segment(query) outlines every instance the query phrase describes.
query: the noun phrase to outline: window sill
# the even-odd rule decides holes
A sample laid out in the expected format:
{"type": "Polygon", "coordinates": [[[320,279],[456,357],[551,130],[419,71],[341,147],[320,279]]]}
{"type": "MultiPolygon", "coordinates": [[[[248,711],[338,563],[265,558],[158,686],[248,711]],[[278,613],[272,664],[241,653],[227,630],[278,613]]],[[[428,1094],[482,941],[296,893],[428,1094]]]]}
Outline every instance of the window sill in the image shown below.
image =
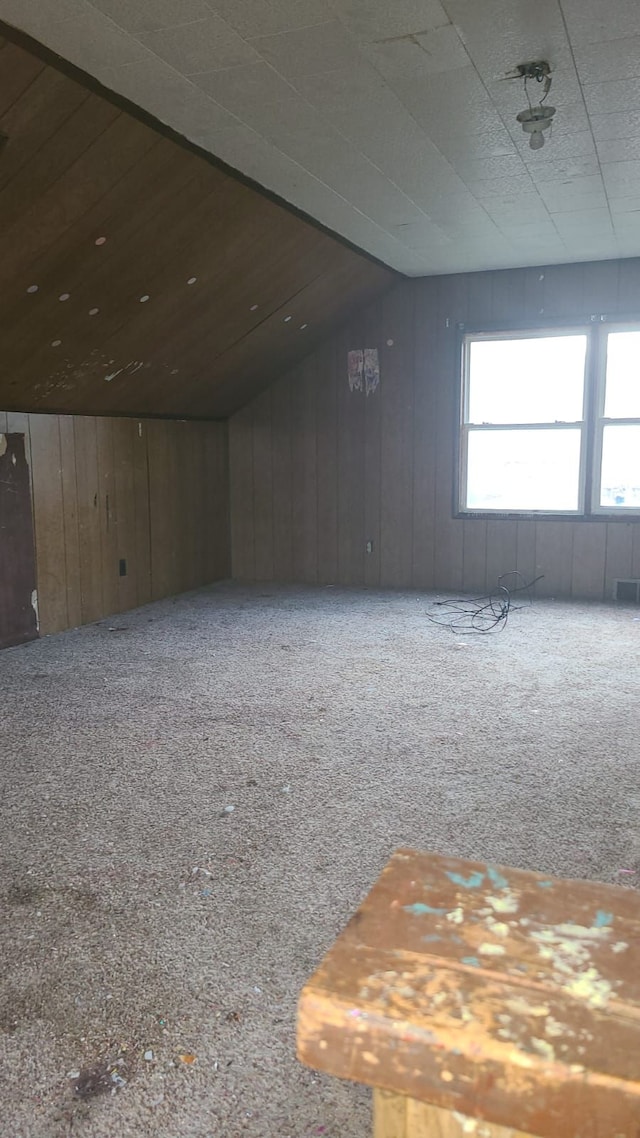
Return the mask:
{"type": "Polygon", "coordinates": [[[615,512],[600,511],[587,514],[580,513],[532,511],[527,512],[489,511],[459,511],[452,516],[458,520],[489,520],[524,521],[611,522],[640,522],[640,510],[632,509],[623,512],[615,512]]]}

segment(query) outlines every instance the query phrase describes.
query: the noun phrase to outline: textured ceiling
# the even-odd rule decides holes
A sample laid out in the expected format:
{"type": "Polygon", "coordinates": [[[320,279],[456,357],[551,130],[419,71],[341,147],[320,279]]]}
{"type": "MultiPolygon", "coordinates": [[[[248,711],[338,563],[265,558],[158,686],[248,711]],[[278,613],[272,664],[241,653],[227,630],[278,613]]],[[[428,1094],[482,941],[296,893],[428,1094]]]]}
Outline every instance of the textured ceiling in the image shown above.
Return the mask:
{"type": "Polygon", "coordinates": [[[228,415],[302,356],[358,306],[392,285],[397,276],[173,139],[167,137],[15,43],[0,41],[0,132],[9,139],[0,156],[0,407],[7,410],[217,417],[228,415]]]}
{"type": "Polygon", "coordinates": [[[640,255],[640,0],[199,0],[0,0],[0,15],[217,156],[390,265],[411,275],[640,255]],[[520,61],[548,58],[554,70],[551,102],[559,109],[552,137],[542,151],[531,151],[514,115],[525,106],[521,84],[503,79],[520,61]]]}

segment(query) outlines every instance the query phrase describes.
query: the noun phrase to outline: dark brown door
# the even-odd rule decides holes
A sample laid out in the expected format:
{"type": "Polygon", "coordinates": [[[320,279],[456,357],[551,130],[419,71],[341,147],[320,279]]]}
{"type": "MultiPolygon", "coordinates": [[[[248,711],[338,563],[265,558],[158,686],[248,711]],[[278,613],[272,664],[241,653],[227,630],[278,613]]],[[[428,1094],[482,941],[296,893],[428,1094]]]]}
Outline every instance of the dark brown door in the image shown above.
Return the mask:
{"type": "Polygon", "coordinates": [[[36,598],[36,576],[29,471],[25,455],[23,434],[0,434],[0,649],[36,638],[38,634],[34,602],[36,598]]]}

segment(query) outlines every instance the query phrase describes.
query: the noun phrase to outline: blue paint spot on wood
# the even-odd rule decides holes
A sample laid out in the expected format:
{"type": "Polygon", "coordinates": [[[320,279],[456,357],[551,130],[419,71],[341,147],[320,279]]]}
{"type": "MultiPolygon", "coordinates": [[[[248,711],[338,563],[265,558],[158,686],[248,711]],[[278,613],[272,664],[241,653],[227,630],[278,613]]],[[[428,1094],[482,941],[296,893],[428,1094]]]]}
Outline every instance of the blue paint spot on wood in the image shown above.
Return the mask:
{"type": "Polygon", "coordinates": [[[425,942],[436,942],[442,939],[439,935],[435,934],[430,934],[421,938],[425,942]]]}
{"type": "Polygon", "coordinates": [[[446,909],[440,908],[434,908],[422,902],[417,902],[403,907],[405,911],[413,915],[423,915],[427,914],[436,915],[443,915],[446,911],[446,909]]]}
{"type": "Polygon", "coordinates": [[[537,883],[539,888],[550,888],[554,885],[553,881],[547,880],[543,880],[545,881],[540,881],[537,883]]]}
{"type": "Polygon", "coordinates": [[[447,875],[452,882],[453,883],[461,887],[471,889],[479,888],[484,879],[484,874],[477,872],[472,873],[467,879],[460,874],[451,872],[447,872],[447,875]]]}
{"type": "Polygon", "coordinates": [[[489,866],[487,869],[487,873],[489,878],[495,887],[499,889],[504,889],[508,888],[508,880],[494,868],[489,866]]]}
{"type": "Polygon", "coordinates": [[[612,924],[613,920],[613,914],[598,909],[593,927],[599,928],[603,928],[612,924]]]}
{"type": "Polygon", "coordinates": [[[462,963],[469,966],[477,967],[481,967],[479,959],[475,956],[469,956],[462,958],[462,963]]]}

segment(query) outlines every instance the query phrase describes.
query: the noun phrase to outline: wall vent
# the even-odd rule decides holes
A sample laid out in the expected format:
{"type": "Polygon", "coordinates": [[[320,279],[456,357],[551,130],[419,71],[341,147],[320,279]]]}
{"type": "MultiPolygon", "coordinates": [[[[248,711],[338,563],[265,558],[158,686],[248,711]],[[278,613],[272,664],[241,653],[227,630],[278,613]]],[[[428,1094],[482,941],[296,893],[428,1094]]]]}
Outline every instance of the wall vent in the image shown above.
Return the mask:
{"type": "Polygon", "coordinates": [[[614,579],[613,599],[619,601],[629,603],[640,603],[640,579],[614,579]]]}

